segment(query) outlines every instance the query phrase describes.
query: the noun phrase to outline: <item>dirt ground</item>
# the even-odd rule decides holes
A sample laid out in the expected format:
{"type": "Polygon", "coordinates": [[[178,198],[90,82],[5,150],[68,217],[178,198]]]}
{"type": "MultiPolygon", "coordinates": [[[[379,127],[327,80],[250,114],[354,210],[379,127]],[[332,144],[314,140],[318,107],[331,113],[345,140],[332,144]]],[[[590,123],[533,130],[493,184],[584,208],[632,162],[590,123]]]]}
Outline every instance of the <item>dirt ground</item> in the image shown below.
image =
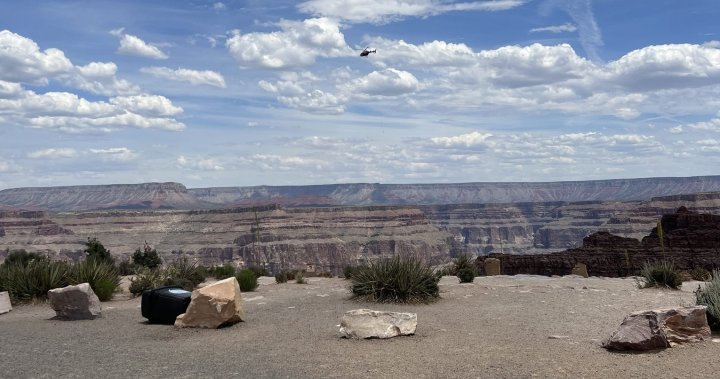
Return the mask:
{"type": "Polygon", "coordinates": [[[0,316],[0,378],[50,378],[67,377],[100,378],[519,378],[717,378],[720,374],[720,343],[709,341],[647,353],[611,353],[600,347],[600,343],[616,329],[624,317],[632,311],[693,304],[697,282],[685,282],[682,291],[635,288],[633,279],[519,276],[477,277],[473,284],[459,284],[456,277],[444,277],[440,282],[442,299],[430,305],[396,305],[360,303],[350,300],[346,281],[338,278],[309,278],[309,284],[275,284],[273,278],[262,278],[258,291],[243,293],[246,322],[218,330],[176,329],[172,326],[150,325],[141,317],[139,299],[117,300],[103,304],[103,317],[96,320],[71,322],[50,320],[55,314],[47,304],[16,306],[12,312],[0,316]],[[415,335],[384,340],[351,340],[338,338],[340,318],[345,311],[359,308],[418,313],[418,327],[415,335]]]}

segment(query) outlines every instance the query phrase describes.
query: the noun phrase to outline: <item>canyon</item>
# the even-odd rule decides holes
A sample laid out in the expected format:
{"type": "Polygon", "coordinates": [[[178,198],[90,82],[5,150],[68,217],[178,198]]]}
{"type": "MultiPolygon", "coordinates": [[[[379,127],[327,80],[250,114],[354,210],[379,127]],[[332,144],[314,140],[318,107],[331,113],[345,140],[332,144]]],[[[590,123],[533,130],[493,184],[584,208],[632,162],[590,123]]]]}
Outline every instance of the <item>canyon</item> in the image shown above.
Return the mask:
{"type": "Polygon", "coordinates": [[[514,198],[537,197],[539,201],[503,202],[507,197],[487,202],[432,203],[436,201],[453,201],[476,198],[480,195],[458,190],[465,185],[451,185],[439,192],[426,192],[442,185],[416,185],[426,190],[423,204],[417,192],[406,194],[403,201],[419,201],[415,204],[381,205],[389,199],[351,185],[312,186],[291,193],[277,188],[258,196],[256,188],[238,198],[236,190],[214,189],[193,190],[176,183],[12,189],[0,192],[0,261],[9,250],[22,249],[47,254],[55,259],[77,260],[82,257],[83,243],[90,237],[97,237],[118,260],[126,260],[146,242],[157,249],[166,262],[185,256],[205,265],[216,265],[228,262],[241,266],[263,266],[273,271],[292,268],[340,273],[344,266],[395,254],[418,254],[434,264],[442,264],[463,253],[483,257],[490,254],[515,254],[521,256],[552,253],[583,247],[583,238],[597,232],[606,232],[623,238],[642,239],[664,215],[673,213],[681,206],[699,213],[720,214],[720,192],[683,193],[697,188],[715,191],[719,177],[684,178],[635,179],[621,181],[602,191],[599,183],[565,182],[558,191],[540,187],[538,183],[528,183],[513,193],[514,198]],[[637,200],[627,198],[646,195],[643,191],[632,192],[637,180],[653,188],[653,198],[637,200]],[[316,186],[335,193],[334,197],[320,195],[316,186]],[[573,193],[572,188],[590,188],[585,194],[573,193]],[[540,188],[536,194],[524,193],[524,188],[540,188]],[[379,204],[353,204],[375,199],[379,204]],[[337,202],[354,203],[338,207],[337,202]]]}

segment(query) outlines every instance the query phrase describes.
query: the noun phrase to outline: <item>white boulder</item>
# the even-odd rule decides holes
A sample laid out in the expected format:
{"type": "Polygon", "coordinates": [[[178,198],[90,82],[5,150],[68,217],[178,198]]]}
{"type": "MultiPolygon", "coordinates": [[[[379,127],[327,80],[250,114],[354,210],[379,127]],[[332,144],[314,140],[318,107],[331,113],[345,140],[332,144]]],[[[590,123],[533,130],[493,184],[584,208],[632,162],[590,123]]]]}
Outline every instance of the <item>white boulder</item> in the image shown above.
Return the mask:
{"type": "Polygon", "coordinates": [[[61,288],[51,289],[48,293],[49,302],[56,313],[56,318],[68,320],[73,320],[94,319],[101,316],[101,306],[98,298],[88,283],[84,283],[77,285],[72,285],[61,288]]]}
{"type": "Polygon", "coordinates": [[[403,335],[410,335],[414,334],[417,326],[417,313],[403,313],[395,312],[375,311],[368,309],[357,309],[346,312],[341,319],[340,330],[341,337],[358,339],[373,338],[385,339],[403,335]]]}
{"type": "Polygon", "coordinates": [[[241,292],[236,277],[231,277],[206,286],[202,288],[194,290],[191,296],[191,300],[185,313],[178,316],[175,322],[175,327],[217,328],[234,324],[243,320],[244,316],[244,312],[241,305],[241,292]]]}
{"type": "Polygon", "coordinates": [[[9,294],[6,290],[5,292],[0,292],[0,314],[4,314],[9,312],[12,310],[12,306],[10,300],[9,294]]]}

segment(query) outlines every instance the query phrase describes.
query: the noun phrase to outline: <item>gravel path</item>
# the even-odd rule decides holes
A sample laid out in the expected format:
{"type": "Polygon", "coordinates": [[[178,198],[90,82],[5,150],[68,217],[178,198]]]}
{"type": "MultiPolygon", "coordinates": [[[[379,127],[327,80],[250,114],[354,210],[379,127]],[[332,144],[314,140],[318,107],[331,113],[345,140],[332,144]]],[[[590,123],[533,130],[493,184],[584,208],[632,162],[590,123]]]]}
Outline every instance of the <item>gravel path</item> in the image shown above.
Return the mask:
{"type": "Polygon", "coordinates": [[[383,305],[360,303],[348,300],[347,282],[341,279],[309,278],[309,284],[275,284],[273,278],[263,278],[257,292],[243,293],[246,322],[219,330],[175,329],[171,326],[147,325],[140,314],[139,299],[103,302],[103,317],[97,320],[69,322],[50,320],[54,313],[47,304],[19,306],[8,314],[0,316],[0,378],[47,378],[70,377],[95,378],[426,378],[676,378],[717,378],[720,371],[720,344],[709,341],[645,354],[610,353],[600,347],[600,342],[615,330],[627,313],[645,309],[693,304],[696,282],[685,283],[683,291],[635,289],[633,279],[516,277],[478,277],[474,283],[460,285],[453,276],[441,279],[441,300],[431,305],[383,305]],[[418,313],[417,335],[386,340],[349,340],[338,338],[339,319],[346,310],[367,308],[418,313]]]}

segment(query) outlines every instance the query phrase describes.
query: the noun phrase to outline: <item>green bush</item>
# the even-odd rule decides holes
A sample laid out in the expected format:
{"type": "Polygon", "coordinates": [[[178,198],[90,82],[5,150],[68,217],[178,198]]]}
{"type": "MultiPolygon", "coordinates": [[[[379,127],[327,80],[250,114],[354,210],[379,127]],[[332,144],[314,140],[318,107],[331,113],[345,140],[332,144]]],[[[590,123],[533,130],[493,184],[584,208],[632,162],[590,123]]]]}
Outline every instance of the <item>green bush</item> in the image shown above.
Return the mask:
{"type": "Polygon", "coordinates": [[[358,267],[352,277],[350,288],[354,298],[376,302],[387,302],[410,303],[420,302],[427,303],[439,298],[438,276],[433,272],[432,268],[419,258],[415,257],[395,256],[394,258],[371,262],[367,265],[358,267]]]}
{"type": "Polygon", "coordinates": [[[343,277],[346,279],[351,279],[357,268],[356,266],[352,266],[348,265],[349,266],[345,266],[343,270],[343,277]]]}
{"type": "Polygon", "coordinates": [[[66,286],[70,284],[70,266],[63,262],[52,262],[47,258],[41,258],[28,261],[25,265],[21,260],[11,264],[3,264],[0,268],[0,283],[2,283],[3,290],[8,291],[11,298],[17,301],[28,301],[46,298],[49,290],[66,286]]]}
{"type": "Polygon", "coordinates": [[[78,263],[73,266],[70,275],[70,280],[72,284],[78,284],[87,282],[101,301],[107,301],[111,300],[113,294],[117,289],[120,283],[120,277],[115,267],[111,262],[98,259],[88,259],[78,263]]]}
{"type": "Polygon", "coordinates": [[[665,261],[659,262],[648,262],[643,265],[636,283],[639,288],[658,287],[663,287],[677,289],[682,285],[682,276],[679,270],[677,270],[671,262],[665,261]]]}
{"type": "Polygon", "coordinates": [[[157,251],[151,247],[145,242],[142,252],[139,248],[133,253],[132,259],[134,264],[152,269],[159,267],[162,263],[161,259],[157,251]]]}
{"type": "Polygon", "coordinates": [[[460,279],[460,283],[469,283],[473,282],[476,275],[476,272],[474,268],[472,268],[466,267],[461,269],[457,272],[457,277],[460,279]]]}
{"type": "Polygon", "coordinates": [[[143,291],[160,287],[167,281],[167,276],[164,269],[155,269],[141,268],[131,280],[129,290],[133,296],[137,296],[141,295],[143,291]]]}
{"type": "Polygon", "coordinates": [[[276,283],[285,283],[288,281],[287,272],[283,272],[276,273],[275,277],[276,283]]]}
{"type": "Polygon", "coordinates": [[[120,276],[134,275],[137,270],[139,267],[135,264],[127,260],[120,262],[117,266],[117,270],[120,276]]]}
{"type": "Polygon", "coordinates": [[[109,250],[107,250],[94,236],[93,238],[88,238],[87,242],[85,243],[86,247],[84,251],[86,255],[86,259],[91,260],[97,260],[107,262],[114,265],[114,260],[109,250]]]}
{"type": "Polygon", "coordinates": [[[254,291],[258,286],[258,282],[257,277],[254,272],[250,269],[243,269],[238,272],[235,276],[239,284],[241,291],[245,292],[254,291]]]}
{"type": "Polygon", "coordinates": [[[23,249],[17,250],[9,251],[8,255],[7,255],[3,264],[10,265],[18,263],[26,266],[30,261],[34,260],[43,259],[45,256],[35,253],[29,253],[23,249]]]}
{"type": "Polygon", "coordinates": [[[471,270],[475,273],[475,267],[472,260],[471,256],[466,254],[462,254],[455,259],[451,268],[450,275],[459,276],[460,271],[465,270],[471,270]]]}
{"type": "Polygon", "coordinates": [[[230,263],[226,263],[226,264],[214,268],[213,272],[213,276],[218,280],[225,279],[236,275],[236,271],[235,267],[231,264],[230,263]]]}
{"type": "Polygon", "coordinates": [[[708,322],[712,330],[716,331],[720,330],[720,270],[714,270],[712,274],[712,279],[707,283],[705,285],[704,289],[699,288],[695,293],[697,305],[703,305],[707,306],[707,314],[708,322]]]}
{"type": "Polygon", "coordinates": [[[295,274],[295,280],[296,284],[307,284],[307,282],[305,278],[304,273],[300,272],[299,272],[295,274]]]}

